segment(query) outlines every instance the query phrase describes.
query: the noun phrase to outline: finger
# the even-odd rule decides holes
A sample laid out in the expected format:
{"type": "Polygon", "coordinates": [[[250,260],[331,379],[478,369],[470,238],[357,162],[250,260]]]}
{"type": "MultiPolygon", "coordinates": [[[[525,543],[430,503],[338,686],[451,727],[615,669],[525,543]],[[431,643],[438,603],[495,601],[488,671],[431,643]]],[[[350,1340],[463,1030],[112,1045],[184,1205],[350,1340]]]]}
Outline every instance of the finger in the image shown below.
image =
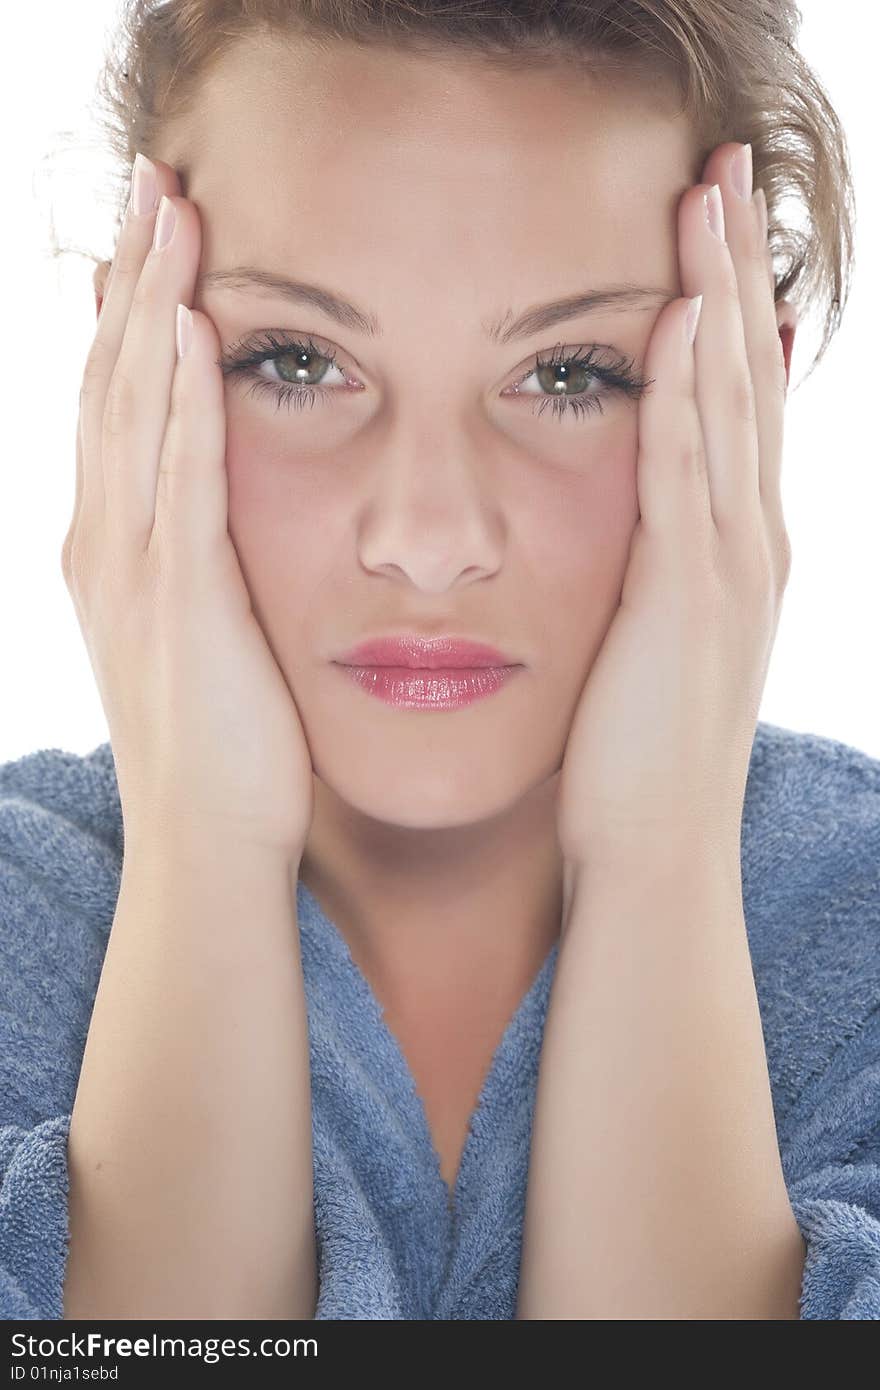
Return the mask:
{"type": "Polygon", "coordinates": [[[84,483],[83,442],[82,417],[82,411],[80,410],[77,421],[76,434],[76,465],[75,492],[72,516],[68,529],[67,538],[69,539],[76,527],[82,500],[84,483]]]}
{"type": "Polygon", "coordinates": [[[170,197],[160,207],[156,220],[157,232],[171,228],[170,239],[161,247],[153,240],[134,290],[117,361],[109,384],[103,423],[102,452],[107,505],[109,545],[118,544],[126,554],[147,549],[154,524],[159,460],[168,419],[176,359],[175,324],[177,303],[191,304],[201,251],[200,221],[194,205],[182,197],[170,197]],[[170,223],[165,221],[165,208],[173,214],[170,223]]]}
{"type": "Polygon", "coordinates": [[[208,316],[191,308],[192,335],[183,356],[177,359],[172,382],[170,408],[159,460],[155,505],[155,524],[150,543],[162,547],[163,553],[180,559],[182,563],[196,565],[199,573],[207,573],[205,561],[217,553],[219,543],[228,540],[228,481],[225,462],[226,444],[226,423],[223,373],[217,363],[222,349],[215,327],[208,316]]]}
{"type": "MultiPolygon", "coordinates": [[[[82,503],[84,470],[83,465],[83,434],[82,421],[83,413],[80,407],[78,414],[76,433],[76,468],[74,500],[71,519],[65,539],[64,551],[66,552],[77,526],[78,516],[82,503]]],[[[100,317],[113,271],[113,266],[111,262],[106,276],[101,300],[97,301],[97,286],[96,289],[96,318],[100,317]]],[[[81,408],[82,402],[82,388],[79,399],[81,408]]]]}
{"type": "Polygon", "coordinates": [[[764,246],[765,261],[768,284],[772,296],[775,302],[776,290],[775,274],[769,241],[768,222],[768,212],[765,191],[759,187],[754,191],[752,200],[754,204],[759,218],[760,236],[764,246]]]}
{"type": "Polygon", "coordinates": [[[696,368],[694,346],[686,330],[690,301],[677,298],[666,305],[657,318],[645,353],[645,373],[651,385],[639,400],[637,486],[641,522],[645,531],[662,539],[671,538],[680,549],[684,538],[694,538],[712,526],[706,454],[696,399],[696,368]]]}
{"type": "Polygon", "coordinates": [[[766,516],[781,517],[781,474],[784,426],[784,411],[787,385],[784,356],[777,326],[774,295],[768,286],[767,244],[762,222],[762,209],[753,202],[750,189],[746,199],[739,196],[732,175],[732,157],[742,146],[735,144],[725,144],[717,148],[710,157],[703,175],[720,183],[723,197],[727,243],[735,270],[749,368],[754,392],[759,462],[759,496],[766,516]]]}
{"type": "MultiPolygon", "coordinates": [[[[130,198],[123,221],[92,346],[86,360],[80,397],[80,410],[83,456],[83,473],[80,509],[87,517],[102,519],[105,505],[104,483],[101,453],[104,414],[109,383],[117,361],[135,288],[152,240],[155,215],[154,209],[136,215],[130,198]]],[[[169,165],[155,159],[158,193],[179,191],[177,175],[169,165]]]]}
{"type": "Polygon", "coordinates": [[[701,317],[695,344],[697,401],[706,453],[712,515],[718,532],[750,533],[760,515],[758,442],[756,424],[756,403],[749,365],[737,280],[732,254],[723,237],[723,198],[706,184],[697,184],[684,194],[679,205],[679,257],[682,288],[688,296],[704,293],[701,317]],[[720,237],[709,227],[708,208],[718,206],[720,237]]]}

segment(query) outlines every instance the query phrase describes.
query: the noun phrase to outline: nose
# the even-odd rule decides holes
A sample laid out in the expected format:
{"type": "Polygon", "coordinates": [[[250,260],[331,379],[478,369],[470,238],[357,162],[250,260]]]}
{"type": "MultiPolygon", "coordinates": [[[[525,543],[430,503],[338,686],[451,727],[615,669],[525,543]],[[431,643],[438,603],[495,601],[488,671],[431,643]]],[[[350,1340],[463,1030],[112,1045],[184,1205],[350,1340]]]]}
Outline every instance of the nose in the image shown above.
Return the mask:
{"type": "Polygon", "coordinates": [[[443,592],[459,582],[487,577],[499,569],[505,529],[488,454],[458,430],[435,432],[414,448],[411,436],[408,447],[400,438],[385,454],[373,477],[374,484],[363,512],[359,536],[359,558],[366,569],[393,577],[404,576],[416,587],[426,592],[443,592]]]}

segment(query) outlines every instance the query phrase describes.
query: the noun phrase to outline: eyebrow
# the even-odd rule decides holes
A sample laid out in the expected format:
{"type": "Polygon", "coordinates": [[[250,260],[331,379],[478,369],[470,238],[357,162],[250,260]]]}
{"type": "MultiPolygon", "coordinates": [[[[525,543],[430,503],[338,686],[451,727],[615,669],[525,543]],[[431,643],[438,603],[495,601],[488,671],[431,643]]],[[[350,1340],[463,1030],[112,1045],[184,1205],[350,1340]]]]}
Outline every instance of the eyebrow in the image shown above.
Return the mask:
{"type": "MultiPolygon", "coordinates": [[[[666,290],[640,286],[624,285],[588,290],[528,308],[515,317],[510,309],[497,320],[484,324],[484,331],[490,340],[501,345],[542,332],[564,321],[609,309],[620,312],[630,309],[660,307],[676,296],[666,290]]],[[[196,290],[214,287],[241,292],[258,292],[317,309],[344,327],[374,337],[382,335],[382,330],[377,316],[323,287],[288,278],[270,271],[247,266],[204,272],[197,277],[196,290]]]]}

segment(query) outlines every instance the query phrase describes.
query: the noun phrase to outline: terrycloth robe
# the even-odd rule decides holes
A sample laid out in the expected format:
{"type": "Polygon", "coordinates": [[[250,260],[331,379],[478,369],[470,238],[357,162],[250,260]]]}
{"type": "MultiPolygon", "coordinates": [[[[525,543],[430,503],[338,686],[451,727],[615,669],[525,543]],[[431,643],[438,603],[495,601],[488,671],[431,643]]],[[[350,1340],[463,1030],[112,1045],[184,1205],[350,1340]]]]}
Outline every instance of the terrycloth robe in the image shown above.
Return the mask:
{"type": "MultiPolygon", "coordinates": [[[[813,1319],[880,1319],[880,761],[839,741],[759,723],[752,751],[742,824],[743,900],[786,1185],[807,1248],[799,1315],[813,1319]]],[[[512,1319],[515,1315],[532,1119],[544,1023],[559,948],[555,943],[506,1028],[481,1089],[450,1205],[414,1079],[368,982],[354,963],[344,939],[300,879],[297,896],[310,1047],[315,1224],[319,1262],[318,1319],[512,1319]]],[[[106,742],[87,755],[47,748],[0,765],[0,1318],[61,1319],[68,1236],[67,1135],[85,1042],[120,885],[124,831],[111,746],[106,742]]]]}

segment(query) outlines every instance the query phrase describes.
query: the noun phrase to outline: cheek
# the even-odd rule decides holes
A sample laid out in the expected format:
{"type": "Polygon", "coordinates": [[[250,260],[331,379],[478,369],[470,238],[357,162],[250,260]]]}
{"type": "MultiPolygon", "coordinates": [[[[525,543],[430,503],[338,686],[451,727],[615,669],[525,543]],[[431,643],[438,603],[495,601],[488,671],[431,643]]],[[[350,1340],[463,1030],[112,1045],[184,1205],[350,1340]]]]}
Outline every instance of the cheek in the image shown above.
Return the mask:
{"type": "Polygon", "coordinates": [[[589,467],[578,475],[566,470],[554,490],[534,506],[533,552],[528,561],[528,571],[541,586],[534,598],[534,616],[544,634],[543,650],[554,677],[547,687],[565,693],[565,719],[573,717],[576,703],[619,604],[633,534],[639,515],[636,481],[636,441],[622,439],[590,454],[589,467]]]}
{"type": "Polygon", "coordinates": [[[271,431],[233,419],[231,412],[227,417],[226,462],[228,489],[228,527],[257,617],[285,664],[289,649],[300,647],[309,611],[315,608],[315,592],[323,582],[334,547],[324,526],[315,527],[315,515],[325,517],[334,514],[327,499],[320,494],[321,471],[298,467],[288,448],[282,449],[271,431]]]}
{"type": "Polygon", "coordinates": [[[244,526],[263,521],[277,511],[278,504],[286,499],[293,501],[292,491],[306,474],[297,468],[291,454],[289,439],[286,443],[282,431],[268,429],[252,416],[227,407],[226,455],[230,519],[233,524],[244,526]]]}
{"type": "Polygon", "coordinates": [[[547,610],[562,626],[575,626],[602,614],[619,595],[628,558],[630,542],[639,514],[636,481],[636,444],[628,435],[615,440],[609,438],[601,450],[590,451],[582,471],[569,469],[554,475],[554,485],[543,487],[533,500],[535,572],[546,577],[549,590],[547,610]]]}
{"type": "Polygon", "coordinates": [[[314,532],[314,517],[321,516],[324,522],[338,511],[331,493],[332,475],[327,460],[312,460],[302,455],[281,430],[267,429],[261,422],[227,411],[226,460],[228,491],[229,528],[234,540],[251,550],[255,537],[265,546],[295,554],[300,539],[314,532]]]}

